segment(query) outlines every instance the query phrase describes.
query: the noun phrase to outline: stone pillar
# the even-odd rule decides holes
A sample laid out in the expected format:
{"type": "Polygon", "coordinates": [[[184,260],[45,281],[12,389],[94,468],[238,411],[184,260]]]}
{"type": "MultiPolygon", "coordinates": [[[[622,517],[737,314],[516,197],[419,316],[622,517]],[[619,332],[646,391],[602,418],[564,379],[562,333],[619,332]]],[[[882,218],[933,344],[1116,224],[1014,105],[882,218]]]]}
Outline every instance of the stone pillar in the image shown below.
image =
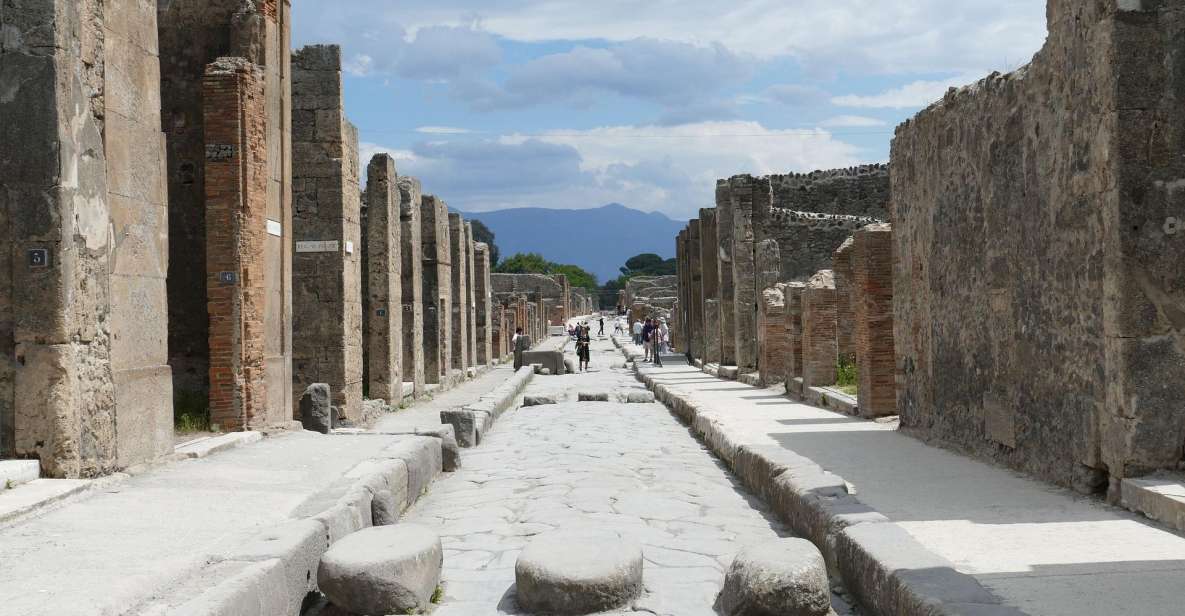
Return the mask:
{"type": "Polygon", "coordinates": [[[785,327],[787,334],[787,356],[785,361],[786,375],[786,380],[788,384],[795,379],[803,377],[802,316],[802,295],[806,285],[800,282],[793,282],[778,285],[782,290],[785,306],[785,327]]]}
{"type": "Polygon", "coordinates": [[[452,309],[452,367],[463,372],[469,364],[468,345],[469,329],[468,314],[469,316],[468,301],[469,295],[468,282],[465,222],[459,214],[448,213],[450,240],[450,253],[452,265],[451,279],[452,289],[451,305],[452,309]]]}
{"type": "Polygon", "coordinates": [[[720,365],[735,366],[736,362],[737,325],[735,304],[736,300],[736,288],[733,263],[734,254],[735,202],[729,180],[719,180],[717,187],[716,225],[718,248],[719,319],[716,324],[720,329],[721,350],[720,365]]]}
{"type": "Polygon", "coordinates": [[[486,243],[474,243],[474,290],[475,304],[476,364],[480,366],[488,365],[496,358],[493,341],[499,329],[494,322],[495,316],[492,307],[492,293],[490,263],[490,249],[486,243]]]}
{"type": "Polygon", "coordinates": [[[468,366],[478,366],[477,306],[476,289],[477,285],[476,278],[477,274],[475,270],[475,243],[473,239],[472,222],[465,222],[465,244],[467,281],[466,285],[468,292],[467,302],[468,312],[467,318],[468,328],[468,366]]]}
{"type": "Polygon", "coordinates": [[[398,186],[394,160],[387,153],[374,156],[368,167],[366,240],[368,313],[364,317],[369,325],[367,329],[366,354],[369,398],[384,401],[397,407],[402,400],[403,380],[402,360],[403,324],[401,236],[401,192],[398,186]]]}
{"type": "Polygon", "coordinates": [[[423,287],[424,266],[423,262],[421,216],[422,196],[420,181],[414,178],[400,177],[397,181],[400,197],[400,231],[401,287],[402,379],[412,384],[414,397],[419,397],[425,393],[425,360],[423,287]]]}
{"type": "Polygon", "coordinates": [[[361,265],[360,193],[358,180],[357,131],[345,118],[342,94],[340,46],[309,46],[293,54],[294,200],[293,233],[295,245],[293,272],[294,300],[293,345],[294,361],[293,396],[296,401],[312,383],[329,383],[334,403],[345,418],[359,418],[362,404],[361,265]]]}
{"type": "Polygon", "coordinates": [[[853,267],[854,239],[849,238],[834,252],[833,263],[833,269],[835,276],[837,315],[837,344],[840,361],[854,362],[856,354],[854,339],[855,322],[854,317],[854,278],[853,267]]]}
{"type": "MultiPolygon", "coordinates": [[[[700,209],[701,228],[700,235],[700,256],[702,265],[701,294],[703,308],[698,313],[697,326],[703,340],[703,363],[720,363],[723,350],[721,338],[722,331],[720,304],[720,252],[716,209],[700,209]]],[[[717,198],[720,199],[719,188],[717,198]]]]}
{"type": "Polygon", "coordinates": [[[733,309],[735,316],[734,342],[736,363],[741,373],[750,373],[756,371],[758,362],[757,331],[758,297],[762,289],[758,288],[754,219],[754,210],[760,208],[767,208],[772,199],[769,180],[745,175],[732,178],[729,182],[733,211],[732,248],[733,309]]]}
{"type": "MultiPolygon", "coordinates": [[[[160,90],[141,83],[134,88],[142,93],[159,91],[162,123],[167,133],[168,198],[168,352],[176,386],[179,411],[192,411],[207,400],[210,370],[206,219],[206,155],[221,156],[217,143],[206,142],[203,109],[203,75],[207,65],[223,57],[242,57],[262,70],[262,93],[265,124],[263,141],[253,144],[249,156],[259,158],[266,167],[266,226],[263,263],[255,272],[262,272],[266,299],[263,303],[267,423],[288,420],[292,415],[292,133],[293,117],[290,73],[290,3],[285,0],[268,0],[252,3],[171,0],[155,9],[159,21],[155,36],[136,40],[158,40],[160,52],[160,90]]],[[[147,75],[148,71],[132,71],[129,75],[147,75]]]]}
{"type": "Polygon", "coordinates": [[[450,237],[447,205],[441,200],[431,195],[423,195],[421,211],[421,237],[423,260],[423,328],[425,378],[427,383],[437,384],[451,371],[452,351],[451,315],[452,311],[450,237]]]}
{"type": "Polygon", "coordinates": [[[224,58],[208,66],[204,79],[203,92],[205,141],[217,155],[207,157],[204,170],[205,203],[206,277],[208,327],[209,407],[211,424],[230,431],[267,426],[268,421],[264,355],[266,290],[264,261],[267,232],[267,177],[266,158],[255,155],[263,146],[266,123],[263,74],[257,66],[240,58],[224,58]]]}
{"type": "Polygon", "coordinates": [[[836,337],[836,297],[833,272],[829,270],[821,270],[807,284],[802,294],[802,314],[803,378],[804,386],[822,386],[833,385],[836,380],[836,367],[838,352],[836,337]]]}
{"type": "Polygon", "coordinates": [[[702,220],[692,219],[688,225],[687,232],[689,275],[688,273],[689,287],[688,293],[689,303],[687,312],[689,321],[688,325],[689,339],[688,349],[693,358],[705,359],[705,355],[703,278],[706,274],[700,249],[701,245],[702,220]]]}
{"type": "Polygon", "coordinates": [[[781,289],[776,287],[763,290],[758,323],[759,374],[763,385],[768,386],[786,381],[786,362],[789,351],[789,339],[786,329],[786,312],[785,299],[781,289]]]}
{"type": "MultiPolygon", "coordinates": [[[[0,457],[39,458],[44,476],[77,478],[101,475],[172,451],[172,380],[167,361],[165,148],[159,113],[159,61],[155,51],[156,7],[123,6],[121,20],[102,19],[102,5],[94,0],[45,0],[38,2],[6,2],[0,12],[2,89],[0,104],[0,332],[0,457]]],[[[196,277],[204,279],[204,262],[196,277]]]]}
{"type": "Polygon", "coordinates": [[[891,225],[879,224],[865,227],[856,233],[851,258],[853,272],[854,312],[854,341],[858,379],[858,408],[863,417],[876,417],[896,415],[896,367],[893,322],[893,245],[891,225]]]}
{"type": "Polygon", "coordinates": [[[687,330],[688,320],[686,313],[689,302],[688,297],[690,290],[690,275],[687,248],[687,241],[688,229],[685,228],[678,233],[676,240],[676,260],[678,285],[676,305],[672,311],[672,337],[678,339],[677,348],[689,354],[690,350],[688,343],[690,336],[687,330]]]}
{"type": "Polygon", "coordinates": [[[759,242],[756,250],[757,286],[760,291],[773,288],[780,282],[781,274],[781,264],[780,247],[778,241],[769,239],[759,242]]]}

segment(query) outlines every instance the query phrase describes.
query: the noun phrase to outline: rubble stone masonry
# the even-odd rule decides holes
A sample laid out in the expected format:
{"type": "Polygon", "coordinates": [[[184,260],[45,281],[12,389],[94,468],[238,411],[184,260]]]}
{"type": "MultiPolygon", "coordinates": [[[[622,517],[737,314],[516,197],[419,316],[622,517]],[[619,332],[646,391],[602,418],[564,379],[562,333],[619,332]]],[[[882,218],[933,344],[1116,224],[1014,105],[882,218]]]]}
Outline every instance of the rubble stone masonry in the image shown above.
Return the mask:
{"type": "Polygon", "coordinates": [[[901,422],[904,430],[1085,491],[1102,490],[1109,476],[1114,497],[1118,478],[1178,467],[1185,447],[1185,229],[1185,156],[1185,120],[1182,116],[1185,86],[1185,4],[1165,0],[1058,0],[1049,3],[1048,41],[1029,65],[1009,75],[994,74],[971,86],[949,92],[944,99],[899,127],[892,146],[893,174],[894,305],[901,422]]]}
{"type": "Polygon", "coordinates": [[[854,239],[849,237],[833,254],[833,270],[835,277],[837,309],[837,344],[840,358],[849,362],[854,361],[855,351],[853,339],[855,326],[854,315],[853,263],[854,239]]]}
{"type": "Polygon", "coordinates": [[[340,48],[336,46],[308,46],[292,55],[293,71],[294,252],[293,391],[295,400],[313,383],[329,383],[335,404],[345,418],[360,418],[362,401],[361,264],[360,190],[358,180],[357,131],[343,115],[340,48]]]}
{"type": "Polygon", "coordinates": [[[400,215],[401,300],[402,326],[402,363],[404,381],[413,383],[413,395],[419,397],[425,393],[425,359],[423,281],[424,271],[421,222],[422,192],[419,180],[409,177],[398,177],[397,184],[401,196],[400,215]]]}
{"type": "Polygon", "coordinates": [[[402,399],[403,376],[402,363],[403,324],[401,237],[401,193],[398,186],[394,160],[388,154],[378,154],[370,161],[367,174],[365,242],[366,268],[366,310],[364,316],[367,326],[364,339],[368,397],[398,406],[402,399]]]}
{"type": "Polygon", "coordinates": [[[769,179],[746,176],[731,177],[729,184],[733,218],[732,233],[732,279],[734,287],[732,307],[735,321],[734,340],[736,364],[742,373],[751,373],[758,369],[758,338],[757,325],[759,297],[761,290],[758,285],[754,215],[756,209],[768,209],[772,200],[769,179]]]}
{"type": "Polygon", "coordinates": [[[5,4],[0,12],[0,62],[6,87],[0,101],[0,243],[0,351],[0,457],[38,457],[44,477],[86,477],[104,474],[172,451],[172,384],[167,359],[166,275],[168,254],[164,139],[160,129],[156,7],[128,1],[48,0],[5,4]]]}

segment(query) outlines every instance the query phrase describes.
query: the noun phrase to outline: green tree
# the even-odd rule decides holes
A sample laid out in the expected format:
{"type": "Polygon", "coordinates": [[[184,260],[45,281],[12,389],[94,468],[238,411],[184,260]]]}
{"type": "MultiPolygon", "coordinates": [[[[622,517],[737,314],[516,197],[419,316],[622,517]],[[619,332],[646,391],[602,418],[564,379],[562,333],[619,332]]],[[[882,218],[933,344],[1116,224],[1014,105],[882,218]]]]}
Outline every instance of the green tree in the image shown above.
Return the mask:
{"type": "Polygon", "coordinates": [[[651,253],[643,253],[627,260],[625,265],[619,269],[622,273],[621,285],[630,278],[637,276],[654,276],[673,275],[677,273],[677,266],[675,258],[663,260],[659,255],[651,253]]]}
{"type": "Polygon", "coordinates": [[[588,289],[589,291],[596,292],[599,287],[595,275],[575,265],[552,264],[550,274],[561,274],[565,275],[571,286],[588,289]]]}
{"type": "Polygon", "coordinates": [[[475,242],[481,242],[487,244],[489,248],[491,269],[497,267],[499,261],[500,251],[495,242],[495,235],[481,220],[472,219],[473,238],[475,242]]]}
{"type": "Polygon", "coordinates": [[[494,270],[499,273],[517,274],[528,273],[548,274],[551,264],[543,256],[537,253],[517,253],[498,263],[500,264],[494,270]]]}

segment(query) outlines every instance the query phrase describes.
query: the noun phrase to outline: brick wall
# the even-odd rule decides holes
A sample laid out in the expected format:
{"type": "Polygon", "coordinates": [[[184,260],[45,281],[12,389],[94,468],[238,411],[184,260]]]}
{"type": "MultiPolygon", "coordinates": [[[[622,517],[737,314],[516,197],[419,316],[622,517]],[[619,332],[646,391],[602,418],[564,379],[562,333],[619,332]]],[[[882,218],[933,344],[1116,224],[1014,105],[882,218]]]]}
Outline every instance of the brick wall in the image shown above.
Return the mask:
{"type": "Polygon", "coordinates": [[[833,262],[833,269],[836,289],[837,341],[838,352],[840,357],[848,361],[854,361],[855,353],[853,334],[855,325],[854,320],[853,293],[853,262],[854,240],[850,238],[834,251],[833,262]]]}
{"type": "Polygon", "coordinates": [[[851,258],[853,272],[854,336],[855,353],[858,370],[858,404],[861,415],[867,417],[896,415],[896,368],[893,325],[893,286],[892,231],[889,224],[867,226],[856,233],[851,258]]]}
{"type": "Polygon", "coordinates": [[[803,376],[803,343],[802,320],[802,299],[805,283],[800,282],[780,283],[777,287],[782,291],[785,307],[785,328],[787,340],[787,354],[784,364],[786,371],[786,382],[803,376]]]}
{"type": "Polygon", "coordinates": [[[783,291],[777,288],[763,290],[758,321],[758,345],[761,382],[767,386],[785,381],[790,343],[786,329],[786,306],[783,291]]]}
{"type": "Polygon", "coordinates": [[[802,325],[803,381],[805,386],[820,386],[833,385],[836,380],[836,364],[838,351],[836,336],[836,295],[833,273],[829,270],[823,270],[815,275],[807,284],[802,293],[802,325]]]}

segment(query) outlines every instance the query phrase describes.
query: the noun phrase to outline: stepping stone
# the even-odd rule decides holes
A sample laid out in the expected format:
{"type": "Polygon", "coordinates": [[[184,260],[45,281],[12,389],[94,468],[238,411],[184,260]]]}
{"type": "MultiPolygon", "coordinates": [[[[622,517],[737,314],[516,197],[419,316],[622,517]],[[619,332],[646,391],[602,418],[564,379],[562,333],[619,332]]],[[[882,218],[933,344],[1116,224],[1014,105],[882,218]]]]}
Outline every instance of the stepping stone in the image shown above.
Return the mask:
{"type": "Polygon", "coordinates": [[[524,397],[523,406],[526,407],[557,404],[557,400],[554,396],[533,395],[524,397]]]}
{"type": "Polygon", "coordinates": [[[831,612],[831,596],[824,558],[814,544],[802,539],[791,538],[771,541],[744,548],[735,558],[727,574],[717,604],[724,616],[828,616],[831,612]]]}
{"type": "Polygon", "coordinates": [[[642,590],[643,558],[641,545],[624,539],[616,533],[596,530],[561,530],[539,535],[527,545],[518,558],[515,568],[517,601],[519,605],[530,612],[566,615],[589,614],[623,607],[639,596],[642,590]]]}
{"type": "Polygon", "coordinates": [[[629,392],[625,397],[625,402],[631,404],[640,404],[655,403],[656,401],[654,394],[648,391],[639,391],[635,392],[629,392]]]}
{"type": "Polygon", "coordinates": [[[430,529],[416,524],[399,524],[390,526],[367,528],[349,535],[333,544],[321,559],[317,575],[319,588],[335,606],[357,614],[400,614],[427,611],[431,606],[431,599],[440,581],[443,557],[440,538],[430,529]]]}
{"type": "Polygon", "coordinates": [[[334,422],[334,410],[331,404],[330,385],[322,383],[316,383],[307,387],[299,402],[302,426],[306,430],[327,434],[332,430],[334,422]]]}
{"type": "Polygon", "coordinates": [[[585,402],[609,402],[609,394],[602,392],[580,392],[578,395],[578,401],[585,402]]]}

